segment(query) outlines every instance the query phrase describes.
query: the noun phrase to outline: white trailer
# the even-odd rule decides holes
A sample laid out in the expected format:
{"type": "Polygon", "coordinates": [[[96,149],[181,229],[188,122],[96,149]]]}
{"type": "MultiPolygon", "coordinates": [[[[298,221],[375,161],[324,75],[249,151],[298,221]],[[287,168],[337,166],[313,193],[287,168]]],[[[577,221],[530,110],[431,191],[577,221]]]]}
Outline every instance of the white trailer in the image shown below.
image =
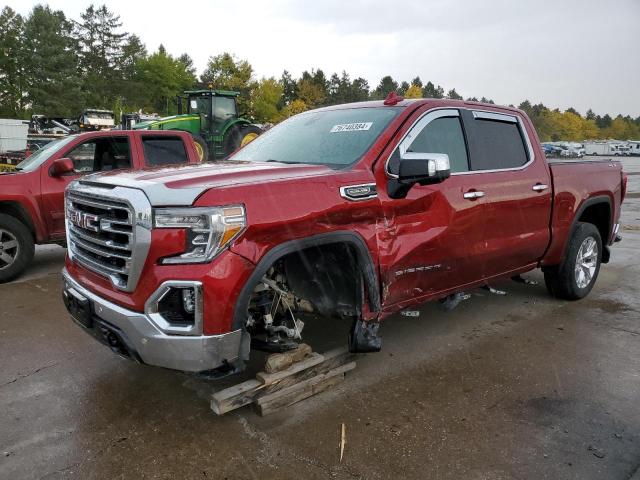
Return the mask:
{"type": "Polygon", "coordinates": [[[616,156],[621,154],[618,143],[606,142],[589,142],[584,144],[585,152],[586,155],[612,155],[616,156]]]}
{"type": "Polygon", "coordinates": [[[628,142],[627,142],[630,147],[630,152],[629,150],[630,155],[633,155],[640,156],[640,140],[628,140],[628,142]]]}
{"type": "Polygon", "coordinates": [[[27,147],[28,125],[29,124],[21,120],[11,119],[0,119],[0,153],[15,151],[24,151],[27,147]]]}

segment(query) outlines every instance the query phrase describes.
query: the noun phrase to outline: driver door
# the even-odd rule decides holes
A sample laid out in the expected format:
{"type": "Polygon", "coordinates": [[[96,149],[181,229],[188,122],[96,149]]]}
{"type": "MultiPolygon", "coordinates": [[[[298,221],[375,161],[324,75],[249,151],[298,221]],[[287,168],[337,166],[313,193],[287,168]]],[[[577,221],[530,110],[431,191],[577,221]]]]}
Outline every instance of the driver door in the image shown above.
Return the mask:
{"type": "Polygon", "coordinates": [[[471,176],[463,174],[469,171],[469,159],[463,126],[458,109],[439,109],[423,113],[394,150],[387,163],[387,175],[391,183],[398,172],[403,153],[437,153],[449,155],[452,176],[437,185],[413,185],[404,199],[389,198],[383,188],[380,195],[385,213],[385,228],[380,230],[378,240],[381,247],[381,263],[383,283],[383,309],[393,309],[423,302],[431,297],[444,295],[461,289],[466,285],[481,280],[485,225],[482,214],[486,206],[482,198],[472,198],[466,193],[472,189],[471,176]]]}

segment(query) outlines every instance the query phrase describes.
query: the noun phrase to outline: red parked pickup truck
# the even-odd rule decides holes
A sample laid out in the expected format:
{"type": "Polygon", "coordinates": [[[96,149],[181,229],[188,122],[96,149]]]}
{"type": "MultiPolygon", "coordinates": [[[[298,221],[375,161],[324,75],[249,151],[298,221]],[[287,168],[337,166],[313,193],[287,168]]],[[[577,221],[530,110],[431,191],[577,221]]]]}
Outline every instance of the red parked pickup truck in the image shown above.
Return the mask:
{"type": "Polygon", "coordinates": [[[169,164],[193,164],[199,162],[191,137],[183,132],[103,131],[70,136],[51,142],[19,164],[15,172],[0,173],[0,283],[5,282],[19,275],[30,263],[34,254],[34,244],[56,243],[65,244],[64,190],[69,183],[89,173],[122,169],[138,169],[151,166],[163,166],[169,164]]]}
{"type": "Polygon", "coordinates": [[[77,324],[119,354],[147,364],[186,371],[239,371],[253,348],[276,352],[292,348],[301,337],[303,318],[341,317],[352,323],[349,344],[353,352],[376,351],[382,346],[378,331],[380,321],[394,313],[429,300],[454,299],[458,293],[541,267],[550,292],[558,298],[580,299],[589,293],[618,233],[618,220],[627,182],[619,161],[547,162],[530,120],[521,110],[473,102],[428,99],[406,100],[391,95],[387,100],[337,106],[306,112],[279,124],[221,163],[165,170],[104,174],[74,181],[66,191],[68,246],[62,298],[77,324]]]}

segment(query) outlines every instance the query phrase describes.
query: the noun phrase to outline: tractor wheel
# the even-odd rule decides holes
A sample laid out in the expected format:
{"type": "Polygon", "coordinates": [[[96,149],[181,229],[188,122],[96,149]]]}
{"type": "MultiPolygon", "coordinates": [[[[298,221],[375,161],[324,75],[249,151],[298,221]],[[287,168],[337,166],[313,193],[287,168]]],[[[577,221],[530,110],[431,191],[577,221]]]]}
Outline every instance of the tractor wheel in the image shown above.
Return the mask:
{"type": "Polygon", "coordinates": [[[225,150],[225,156],[229,156],[235,151],[249,143],[260,135],[263,131],[255,125],[244,125],[239,127],[237,126],[232,127],[226,135],[224,144],[225,150]]]}
{"type": "Polygon", "coordinates": [[[208,146],[204,139],[201,136],[192,134],[192,138],[193,138],[196,151],[201,162],[205,162],[208,161],[209,155],[209,151],[208,146]]]}
{"type": "Polygon", "coordinates": [[[242,139],[241,137],[240,147],[244,147],[244,146],[252,141],[260,135],[263,131],[258,127],[254,125],[248,125],[241,128],[241,133],[242,139]]]}

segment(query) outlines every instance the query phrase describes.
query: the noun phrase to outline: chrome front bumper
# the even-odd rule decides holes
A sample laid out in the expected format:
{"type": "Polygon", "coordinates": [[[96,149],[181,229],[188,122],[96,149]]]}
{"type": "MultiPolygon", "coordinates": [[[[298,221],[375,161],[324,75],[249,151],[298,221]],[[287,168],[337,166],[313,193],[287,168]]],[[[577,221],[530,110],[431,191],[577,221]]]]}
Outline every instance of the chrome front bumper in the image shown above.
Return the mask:
{"type": "MultiPolygon", "coordinates": [[[[220,335],[206,336],[168,335],[162,332],[146,314],[129,310],[108,301],[89,291],[69,276],[65,268],[62,273],[63,277],[63,299],[70,295],[88,300],[92,319],[90,328],[77,322],[85,331],[116,352],[145,364],[184,371],[195,372],[210,370],[221,366],[226,362],[231,364],[239,358],[243,331],[239,330],[220,335]]],[[[68,310],[70,304],[65,300],[68,310]]]]}

